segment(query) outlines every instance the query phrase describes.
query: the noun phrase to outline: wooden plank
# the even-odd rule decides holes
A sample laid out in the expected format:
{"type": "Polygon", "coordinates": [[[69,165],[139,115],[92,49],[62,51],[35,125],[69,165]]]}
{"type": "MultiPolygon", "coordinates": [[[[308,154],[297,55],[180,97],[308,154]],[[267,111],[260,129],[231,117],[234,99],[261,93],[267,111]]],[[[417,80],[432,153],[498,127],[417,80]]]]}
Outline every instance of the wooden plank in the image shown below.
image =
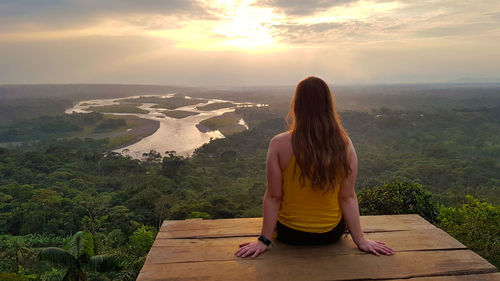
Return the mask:
{"type": "Polygon", "coordinates": [[[392,256],[350,255],[315,256],[313,251],[307,256],[292,256],[280,259],[269,260],[255,259],[236,259],[232,261],[214,261],[159,264],[146,263],[143,268],[137,280],[143,281],[150,280],[204,280],[209,281],[222,280],[268,280],[272,281],[281,280],[359,280],[377,278],[377,279],[422,277],[437,275],[473,274],[497,271],[495,267],[470,250],[456,250],[452,251],[435,251],[399,252],[392,256]]]}
{"type": "MultiPolygon", "coordinates": [[[[257,235],[261,232],[262,218],[241,218],[237,219],[194,220],[174,221],[164,221],[156,239],[177,238],[195,238],[218,237],[250,236],[257,235]]],[[[397,231],[406,230],[427,229],[436,228],[418,215],[412,214],[407,215],[392,215],[370,216],[361,216],[360,219],[363,230],[365,232],[397,231]]]]}
{"type": "MultiPolygon", "coordinates": [[[[238,248],[238,244],[253,240],[257,237],[234,237],[232,238],[190,239],[156,239],[147,257],[147,263],[163,263],[193,261],[209,261],[234,260],[234,253],[238,248]]],[[[370,239],[382,241],[397,251],[409,251],[449,249],[467,249],[464,245],[456,240],[448,234],[440,229],[434,228],[435,229],[408,231],[367,233],[365,236],[370,239]]],[[[314,253],[314,256],[357,254],[365,254],[360,251],[350,237],[342,236],[341,240],[334,244],[323,246],[314,246],[304,247],[287,245],[275,240],[274,247],[270,248],[267,252],[256,259],[261,259],[272,260],[293,255],[298,256],[305,256],[314,253]]]]}
{"type": "Polygon", "coordinates": [[[168,221],[164,221],[156,239],[173,238],[200,237],[206,237],[245,236],[256,235],[260,232],[262,225],[262,218],[242,218],[238,219],[225,219],[203,220],[168,221]]]}
{"type": "Polygon", "coordinates": [[[438,276],[424,277],[408,279],[397,279],[394,281],[409,281],[407,280],[414,281],[500,281],[500,273],[488,273],[484,274],[476,274],[466,275],[444,276],[438,276]]]}
{"type": "Polygon", "coordinates": [[[257,217],[255,218],[241,218],[219,219],[209,219],[205,220],[201,219],[174,220],[165,220],[162,225],[160,231],[172,231],[197,230],[205,228],[235,227],[246,224],[250,226],[259,226],[262,222],[262,217],[257,217]]]}

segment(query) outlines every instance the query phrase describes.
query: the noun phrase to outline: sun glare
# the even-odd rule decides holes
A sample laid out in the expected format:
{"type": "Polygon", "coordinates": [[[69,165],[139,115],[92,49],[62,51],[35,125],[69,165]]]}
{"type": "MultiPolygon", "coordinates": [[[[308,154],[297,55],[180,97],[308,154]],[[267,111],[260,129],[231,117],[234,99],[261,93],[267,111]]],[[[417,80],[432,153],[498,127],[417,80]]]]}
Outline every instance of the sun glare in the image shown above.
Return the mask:
{"type": "Polygon", "coordinates": [[[280,23],[280,16],[273,13],[272,9],[252,6],[254,1],[218,1],[217,3],[219,8],[218,10],[219,16],[222,20],[213,27],[212,32],[223,37],[222,45],[227,46],[231,46],[244,49],[259,47],[271,47],[277,42],[273,36],[272,26],[280,23]]]}
{"type": "MultiPolygon", "coordinates": [[[[272,51],[291,47],[281,41],[278,26],[289,23],[289,19],[282,13],[272,8],[256,5],[256,0],[198,0],[216,20],[196,20],[180,23],[181,27],[174,30],[163,30],[149,31],[148,35],[158,36],[168,38],[174,41],[177,47],[201,50],[237,50],[250,52],[272,51]]],[[[380,16],[401,6],[398,2],[390,2],[378,3],[371,1],[361,1],[348,6],[340,5],[318,13],[301,17],[297,17],[293,20],[296,24],[341,23],[366,19],[375,15],[380,16]]]]}
{"type": "Polygon", "coordinates": [[[285,46],[279,42],[274,27],[283,21],[283,15],[274,13],[273,9],[255,6],[253,1],[248,0],[240,1],[216,0],[200,0],[200,4],[204,6],[209,13],[218,20],[203,19],[199,19],[187,21],[176,21],[177,28],[173,29],[157,30],[150,30],[145,33],[149,36],[160,37],[172,40],[176,47],[200,50],[237,50],[249,52],[257,52],[281,49],[285,46]]]}

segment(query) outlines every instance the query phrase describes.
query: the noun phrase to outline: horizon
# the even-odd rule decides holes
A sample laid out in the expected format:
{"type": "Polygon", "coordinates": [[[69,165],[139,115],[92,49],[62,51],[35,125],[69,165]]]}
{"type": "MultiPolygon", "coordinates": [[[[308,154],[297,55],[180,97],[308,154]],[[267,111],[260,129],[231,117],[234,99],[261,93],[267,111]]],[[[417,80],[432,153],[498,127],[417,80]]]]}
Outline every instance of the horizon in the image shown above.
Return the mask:
{"type": "Polygon", "coordinates": [[[220,0],[150,1],[145,2],[121,1],[92,2],[80,0],[71,0],[60,3],[55,0],[43,1],[28,0],[24,1],[3,1],[0,5],[0,56],[0,85],[19,84],[119,84],[146,85],[184,85],[194,87],[214,87],[294,85],[307,76],[315,75],[334,85],[467,84],[500,83],[500,2],[491,0],[472,3],[464,0],[428,2],[418,1],[346,1],[220,0]]]}
{"type": "MultiPolygon", "coordinates": [[[[67,86],[71,85],[86,86],[147,86],[170,87],[201,88],[213,89],[224,88],[234,89],[241,88],[250,88],[283,87],[296,87],[299,81],[294,84],[258,84],[236,85],[223,84],[217,85],[199,85],[177,84],[159,84],[137,83],[115,83],[111,82],[95,83],[81,83],[77,82],[57,83],[0,83],[0,87],[9,86],[67,86]]],[[[487,86],[500,87],[500,81],[496,82],[405,82],[383,83],[326,83],[332,87],[363,87],[406,86],[435,86],[464,87],[487,86]]]]}

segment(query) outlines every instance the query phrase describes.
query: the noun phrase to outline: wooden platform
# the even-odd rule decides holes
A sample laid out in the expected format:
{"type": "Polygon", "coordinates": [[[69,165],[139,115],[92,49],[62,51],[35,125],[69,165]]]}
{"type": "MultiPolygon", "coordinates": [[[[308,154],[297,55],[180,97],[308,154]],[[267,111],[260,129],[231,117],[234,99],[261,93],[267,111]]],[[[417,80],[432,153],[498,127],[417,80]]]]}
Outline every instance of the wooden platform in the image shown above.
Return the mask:
{"type": "Polygon", "coordinates": [[[338,243],[326,246],[291,246],[275,241],[275,246],[255,259],[234,257],[234,253],[238,248],[238,243],[255,240],[261,230],[262,218],[204,220],[164,221],[137,280],[143,281],[150,280],[270,280],[410,280],[418,281],[477,280],[500,280],[500,274],[494,266],[440,229],[435,227],[417,215],[393,215],[389,216],[361,216],[361,223],[366,236],[371,239],[381,240],[397,251],[393,256],[376,256],[359,251],[350,236],[342,238],[338,243]]]}

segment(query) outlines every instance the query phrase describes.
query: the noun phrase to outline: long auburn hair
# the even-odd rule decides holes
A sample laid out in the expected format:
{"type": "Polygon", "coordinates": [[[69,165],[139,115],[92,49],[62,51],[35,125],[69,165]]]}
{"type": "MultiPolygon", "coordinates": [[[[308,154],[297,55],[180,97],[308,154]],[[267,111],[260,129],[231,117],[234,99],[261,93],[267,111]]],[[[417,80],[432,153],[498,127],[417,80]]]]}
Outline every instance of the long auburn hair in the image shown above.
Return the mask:
{"type": "MultiPolygon", "coordinates": [[[[297,86],[290,110],[287,116],[287,122],[291,136],[292,147],[296,160],[301,172],[299,180],[304,187],[306,177],[311,180],[313,189],[320,189],[324,191],[332,190],[342,182],[351,172],[347,151],[349,141],[347,134],[336,111],[333,97],[327,84],[318,77],[310,76],[300,82],[297,86]]],[[[293,170],[295,176],[296,165],[293,170]]]]}

